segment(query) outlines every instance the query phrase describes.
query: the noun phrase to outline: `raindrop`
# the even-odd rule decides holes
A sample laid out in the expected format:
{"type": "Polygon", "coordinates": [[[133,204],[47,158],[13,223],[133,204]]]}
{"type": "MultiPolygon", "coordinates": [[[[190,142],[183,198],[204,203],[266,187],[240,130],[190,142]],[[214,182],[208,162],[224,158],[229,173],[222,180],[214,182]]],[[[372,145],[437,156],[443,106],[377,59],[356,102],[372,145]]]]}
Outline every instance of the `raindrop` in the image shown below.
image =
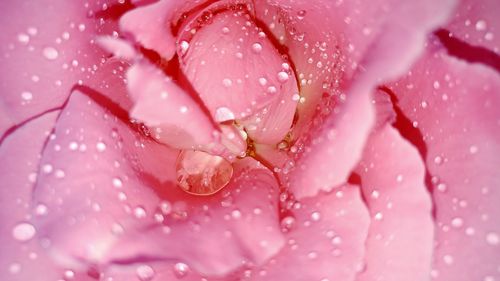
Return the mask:
{"type": "Polygon", "coordinates": [[[284,82],[288,81],[289,77],[288,73],[284,72],[285,71],[280,71],[278,74],[278,81],[282,83],[286,83],[284,82]]]}
{"type": "Polygon", "coordinates": [[[182,278],[186,276],[189,270],[189,268],[187,264],[181,262],[174,264],[174,271],[175,275],[179,278],[182,278]]]}
{"type": "Polygon", "coordinates": [[[445,264],[450,265],[454,262],[454,260],[452,256],[450,255],[444,255],[443,258],[443,262],[444,260],[445,264]]]}
{"type": "Polygon", "coordinates": [[[297,18],[300,20],[304,19],[305,15],[306,15],[306,11],[305,10],[301,10],[297,12],[297,18]]]}
{"type": "Polygon", "coordinates": [[[317,212],[313,212],[311,215],[311,219],[314,221],[319,221],[321,217],[321,214],[320,213],[316,211],[317,212]]]}
{"type": "Polygon", "coordinates": [[[155,272],[152,267],[151,267],[147,265],[140,265],[136,270],[137,277],[142,281],[147,281],[152,280],[155,275],[155,272]]]}
{"type": "Polygon", "coordinates": [[[476,30],[481,31],[486,29],[486,22],[483,20],[479,20],[477,21],[475,26],[476,30]]]}
{"type": "Polygon", "coordinates": [[[25,101],[31,101],[33,97],[33,94],[30,92],[24,91],[26,92],[22,92],[21,94],[21,98],[25,101]]]}
{"type": "Polygon", "coordinates": [[[78,28],[79,30],[79,31],[83,32],[86,28],[85,24],[79,24],[78,28]]]}
{"type": "Polygon", "coordinates": [[[166,215],[170,214],[172,210],[172,206],[170,202],[166,201],[162,201],[160,204],[160,208],[162,213],[165,215],[166,215]]]}
{"type": "Polygon", "coordinates": [[[384,215],[380,212],[378,212],[374,215],[374,219],[379,221],[382,220],[383,216],[384,215]]]}
{"type": "Polygon", "coordinates": [[[495,246],[499,244],[500,242],[500,238],[498,234],[493,232],[491,232],[486,235],[486,240],[489,245],[495,246]]]}
{"type": "Polygon", "coordinates": [[[106,144],[102,142],[98,142],[96,145],[96,147],[97,151],[101,152],[105,151],[106,147],[106,144]]]}
{"type": "Polygon", "coordinates": [[[300,95],[299,94],[296,94],[292,95],[292,101],[295,101],[296,102],[300,100],[300,95]]]}
{"type": "Polygon", "coordinates": [[[51,47],[45,47],[43,50],[43,54],[46,59],[50,60],[54,60],[58,58],[59,54],[57,50],[55,48],[51,47]]]}
{"type": "Polygon", "coordinates": [[[262,45],[259,43],[255,43],[252,45],[252,49],[254,53],[260,53],[262,50],[262,45]]]}
{"type": "Polygon", "coordinates": [[[446,184],[442,183],[439,183],[437,186],[437,190],[441,192],[445,192],[447,189],[447,188],[446,184]]]}
{"type": "Polygon", "coordinates": [[[15,226],[12,230],[12,234],[15,240],[22,241],[22,242],[31,240],[35,235],[36,234],[36,230],[34,226],[32,224],[24,222],[25,223],[20,223],[15,226]]]}

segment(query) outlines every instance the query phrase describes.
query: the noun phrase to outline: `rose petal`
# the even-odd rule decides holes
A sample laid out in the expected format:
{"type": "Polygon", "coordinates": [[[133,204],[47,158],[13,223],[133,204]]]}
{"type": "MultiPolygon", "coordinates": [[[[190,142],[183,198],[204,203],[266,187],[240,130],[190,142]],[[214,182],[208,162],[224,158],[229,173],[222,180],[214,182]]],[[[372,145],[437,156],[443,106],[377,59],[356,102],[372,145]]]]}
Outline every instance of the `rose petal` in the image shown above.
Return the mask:
{"type": "Polygon", "coordinates": [[[274,178],[263,170],[252,172],[239,172],[226,191],[210,197],[202,198],[189,195],[173,184],[176,177],[174,163],[178,152],[143,138],[128,125],[94,103],[79,92],[75,92],[59,118],[53,136],[45,148],[41,162],[41,168],[34,196],[36,203],[43,203],[50,211],[47,216],[36,220],[38,233],[51,241],[49,251],[59,263],[80,269],[93,268],[97,270],[114,263],[124,265],[151,260],[176,260],[185,262],[192,268],[204,274],[221,275],[237,269],[245,260],[260,265],[281,248],[283,241],[277,220],[277,187],[274,178]],[[261,215],[254,214],[256,208],[261,208],[261,215]],[[257,235],[250,230],[256,228],[261,230],[257,235]]]}
{"type": "Polygon", "coordinates": [[[90,280],[86,273],[76,272],[68,268],[64,269],[55,265],[51,259],[46,255],[45,250],[37,241],[37,229],[32,227],[32,217],[43,216],[48,212],[44,205],[33,206],[31,200],[32,191],[36,174],[38,168],[39,154],[59,112],[53,112],[42,116],[28,123],[13,133],[3,141],[0,147],[0,173],[2,180],[2,188],[0,188],[0,204],[3,208],[0,212],[0,241],[2,248],[0,255],[0,280],[19,281],[30,280],[51,281],[60,279],[65,276],[74,276],[74,280],[90,280]]]}
{"type": "MultiPolygon", "coordinates": [[[[405,71],[422,50],[426,34],[436,26],[444,21],[453,5],[454,1],[441,1],[438,8],[433,1],[415,2],[410,1],[391,5],[382,1],[385,5],[378,6],[366,3],[360,11],[366,11],[368,15],[353,13],[356,18],[360,17],[358,22],[353,21],[353,26],[337,23],[334,27],[345,26],[353,37],[348,39],[354,47],[353,53],[349,55],[350,64],[359,64],[363,68],[357,68],[353,73],[346,91],[347,100],[344,105],[339,106],[340,114],[332,114],[328,119],[316,138],[312,140],[311,145],[306,148],[306,154],[298,162],[299,169],[291,175],[291,189],[297,197],[312,196],[320,190],[327,190],[344,182],[359,159],[364,144],[373,123],[374,116],[370,94],[375,86],[382,81],[396,77],[405,71]],[[359,31],[368,23],[374,27],[373,32],[363,36],[359,31]],[[381,8],[389,5],[390,9],[381,8]],[[374,15],[378,15],[372,23],[374,15]]],[[[338,9],[332,10],[332,14],[341,13],[357,8],[346,3],[338,9]]],[[[329,16],[333,19],[341,19],[346,17],[329,16]]]]}
{"type": "Polygon", "coordinates": [[[1,1],[0,6],[0,25],[3,29],[0,33],[1,49],[0,70],[2,94],[0,100],[3,119],[0,125],[0,133],[3,134],[9,127],[47,110],[61,105],[67,97],[71,87],[79,81],[86,82],[93,79],[93,66],[99,67],[100,60],[103,56],[103,52],[94,46],[91,39],[98,33],[107,29],[111,24],[105,23],[104,25],[92,17],[88,17],[87,14],[108,1],[102,1],[98,4],[87,4],[80,2],[57,0],[49,4],[36,1],[1,1]]]}
{"type": "Polygon", "coordinates": [[[277,143],[286,135],[293,121],[297,100],[293,100],[292,96],[298,93],[295,76],[291,67],[261,30],[256,25],[248,14],[242,11],[238,12],[229,11],[225,12],[214,13],[208,22],[198,26],[193,25],[185,28],[186,32],[180,35],[178,52],[184,72],[212,114],[215,119],[219,110],[229,110],[237,120],[244,119],[240,122],[246,127],[249,134],[255,141],[263,143],[277,143]],[[193,35],[189,32],[190,28],[198,30],[193,35]],[[258,113],[250,119],[245,118],[258,113]]]}
{"type": "Polygon", "coordinates": [[[434,184],[433,198],[436,206],[437,244],[434,255],[434,280],[493,280],[500,277],[498,270],[500,225],[495,217],[500,211],[498,203],[500,194],[497,188],[500,184],[498,173],[500,149],[500,115],[498,110],[500,85],[498,73],[484,66],[469,64],[447,56],[443,50],[428,51],[412,69],[410,74],[390,86],[398,96],[401,108],[421,131],[428,150],[426,162],[434,184]]]}
{"type": "Polygon", "coordinates": [[[368,214],[360,196],[359,189],[355,186],[344,186],[328,194],[320,193],[314,198],[310,198],[300,201],[300,208],[293,211],[295,217],[285,217],[282,221],[282,225],[290,231],[286,235],[288,243],[278,255],[269,261],[267,265],[252,272],[252,280],[353,280],[362,263],[364,252],[364,246],[369,224],[368,214]]]}
{"type": "Polygon", "coordinates": [[[452,32],[453,36],[464,40],[472,45],[484,47],[500,55],[500,22],[498,19],[498,12],[500,9],[500,2],[493,0],[483,0],[479,1],[475,0],[462,0],[452,20],[446,27],[448,29],[452,32]]]}
{"type": "Polygon", "coordinates": [[[155,138],[176,148],[190,148],[197,147],[201,145],[207,145],[215,140],[214,134],[218,129],[211,119],[189,95],[180,88],[169,78],[164,75],[160,70],[146,62],[136,64],[129,69],[127,73],[128,87],[133,99],[135,103],[130,113],[131,116],[145,123],[146,125],[157,128],[153,134],[155,138]]]}
{"type": "Polygon", "coordinates": [[[394,128],[386,125],[370,136],[361,161],[356,171],[361,176],[362,190],[363,194],[370,211],[371,221],[368,238],[366,242],[365,270],[359,274],[356,280],[427,280],[430,275],[434,227],[431,215],[431,199],[426,189],[424,182],[425,169],[418,153],[414,147],[403,139],[394,128]]]}

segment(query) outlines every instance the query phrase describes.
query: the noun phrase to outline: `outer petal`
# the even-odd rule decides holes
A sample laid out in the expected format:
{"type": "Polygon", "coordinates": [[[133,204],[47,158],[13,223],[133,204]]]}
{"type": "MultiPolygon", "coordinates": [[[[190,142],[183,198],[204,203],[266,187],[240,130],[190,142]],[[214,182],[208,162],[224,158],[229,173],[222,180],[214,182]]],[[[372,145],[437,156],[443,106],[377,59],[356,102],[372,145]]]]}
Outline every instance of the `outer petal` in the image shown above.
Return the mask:
{"type": "MultiPolygon", "coordinates": [[[[340,114],[332,114],[316,138],[312,140],[310,146],[305,149],[306,153],[298,162],[298,168],[292,176],[290,181],[292,191],[299,197],[312,196],[322,189],[327,190],[344,182],[361,156],[363,146],[374,121],[374,116],[370,94],[376,85],[385,80],[391,79],[404,72],[418,55],[423,47],[426,34],[445,20],[452,6],[453,1],[441,1],[437,10],[433,1],[416,2],[412,1],[394,3],[390,1],[381,1],[380,6],[374,4],[345,2],[337,11],[334,7],[330,6],[333,15],[350,11],[368,11],[367,15],[353,12],[359,22],[353,20],[353,25],[337,23],[334,28],[347,27],[346,35],[353,34],[351,38],[346,39],[352,42],[354,52],[350,56],[351,62],[362,66],[354,71],[346,86],[346,103],[336,110],[340,114]],[[364,23],[367,27],[376,26],[365,38],[360,32],[364,23]]],[[[331,14],[329,18],[337,19],[331,14]]]]}
{"type": "Polygon", "coordinates": [[[387,124],[370,137],[357,171],[361,177],[362,189],[363,194],[369,208],[372,219],[366,244],[365,269],[356,280],[360,281],[383,280],[412,280],[419,281],[429,279],[431,267],[434,228],[431,213],[431,200],[424,183],[424,167],[418,152],[398,134],[396,130],[387,124]]]}
{"type": "Polygon", "coordinates": [[[2,248],[0,255],[0,280],[17,281],[31,280],[50,281],[61,279],[66,276],[73,276],[73,280],[81,281],[92,279],[84,272],[76,272],[59,267],[47,256],[44,247],[38,243],[36,228],[32,228],[32,218],[46,215],[46,210],[43,205],[37,206],[32,205],[31,195],[38,167],[39,155],[53,125],[58,113],[54,112],[45,115],[27,124],[4,140],[0,147],[0,176],[2,183],[0,190],[0,204],[2,208],[0,212],[0,241],[2,248]]]}
{"type": "Polygon", "coordinates": [[[127,71],[128,88],[135,103],[130,113],[131,116],[143,122],[147,125],[154,128],[153,136],[160,141],[177,148],[191,148],[209,144],[215,141],[215,134],[218,130],[217,126],[213,122],[210,116],[184,91],[179,87],[168,77],[163,74],[161,70],[145,62],[136,64],[127,71]]]}
{"type": "Polygon", "coordinates": [[[1,1],[0,6],[0,54],[0,86],[2,94],[0,98],[0,134],[4,134],[8,128],[49,109],[60,106],[66,99],[72,86],[79,81],[86,82],[93,79],[95,69],[99,67],[103,52],[92,43],[93,36],[98,33],[109,28],[110,24],[106,22],[102,24],[94,18],[88,15],[98,7],[109,1],[101,1],[100,5],[74,1],[56,0],[49,3],[38,1],[1,1]]]}
{"type": "Polygon", "coordinates": [[[361,268],[364,251],[364,243],[366,238],[369,222],[368,214],[363,203],[357,186],[344,186],[329,194],[321,193],[314,198],[310,198],[296,203],[296,209],[292,211],[294,216],[283,217],[282,225],[288,232],[286,237],[288,242],[281,252],[265,266],[251,273],[251,280],[354,280],[357,271],[361,268]]]}
{"type": "Polygon", "coordinates": [[[408,75],[391,86],[400,100],[399,105],[422,132],[428,151],[426,161],[434,186],[433,195],[436,207],[437,241],[434,257],[434,276],[436,280],[494,280],[500,277],[498,269],[500,257],[499,245],[500,223],[495,217],[500,211],[498,203],[500,199],[498,170],[500,150],[500,114],[498,110],[500,103],[500,78],[496,72],[481,65],[472,65],[447,56],[443,50],[434,51],[430,50],[412,69],[408,75]]]}
{"type": "Polygon", "coordinates": [[[219,275],[238,269],[244,261],[260,264],[279,250],[283,242],[277,219],[277,190],[274,178],[262,170],[256,173],[243,171],[231,185],[230,192],[222,193],[210,198],[199,198],[186,194],[172,183],[175,179],[174,163],[178,152],[148,140],[133,131],[127,120],[118,119],[80,93],[75,92],[59,118],[53,135],[44,150],[34,198],[37,204],[44,204],[49,210],[48,215],[36,220],[39,235],[51,241],[49,251],[60,264],[81,270],[90,269],[98,272],[112,264],[125,265],[143,262],[166,260],[183,261],[202,274],[219,275]],[[250,227],[260,229],[258,234],[251,234],[250,227]],[[254,213],[254,208],[261,208],[261,214],[254,213]]]}

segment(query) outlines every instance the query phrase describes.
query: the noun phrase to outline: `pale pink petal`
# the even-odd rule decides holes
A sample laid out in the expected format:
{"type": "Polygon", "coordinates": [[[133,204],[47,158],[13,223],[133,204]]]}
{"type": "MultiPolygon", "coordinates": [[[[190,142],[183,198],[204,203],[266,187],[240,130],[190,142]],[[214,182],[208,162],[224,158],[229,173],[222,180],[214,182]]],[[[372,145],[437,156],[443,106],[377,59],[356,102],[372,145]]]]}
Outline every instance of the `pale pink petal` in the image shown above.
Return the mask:
{"type": "Polygon", "coordinates": [[[411,121],[419,127],[425,141],[427,152],[424,156],[432,179],[433,193],[436,209],[436,246],[434,256],[434,280],[495,280],[500,278],[498,268],[500,257],[499,243],[500,225],[497,217],[500,212],[499,204],[500,196],[499,190],[500,182],[498,175],[500,148],[500,113],[498,109],[500,105],[500,79],[497,73],[486,66],[469,64],[446,55],[444,50],[430,51],[412,68],[411,73],[390,86],[400,100],[399,105],[411,121]]]}
{"type": "Polygon", "coordinates": [[[370,94],[380,82],[392,79],[405,71],[422,50],[427,33],[445,20],[449,14],[454,1],[440,1],[437,7],[434,1],[415,2],[411,1],[394,3],[390,1],[381,1],[377,4],[342,2],[338,8],[330,6],[332,14],[329,18],[339,21],[351,14],[340,16],[343,13],[356,10],[368,13],[352,13],[352,21],[347,24],[338,22],[333,28],[345,27],[346,36],[352,35],[346,39],[353,47],[352,53],[346,54],[349,66],[357,66],[349,77],[345,77],[347,85],[341,85],[345,90],[346,101],[335,109],[333,114],[329,116],[321,130],[305,149],[306,153],[298,162],[298,169],[291,177],[291,189],[297,197],[312,196],[322,189],[327,190],[344,182],[352,169],[360,158],[363,146],[374,121],[374,115],[370,94]],[[363,34],[362,29],[371,28],[369,33],[363,34]]]}
{"type": "Polygon", "coordinates": [[[200,20],[195,20],[186,27],[178,40],[178,51],[180,62],[185,74],[196,90],[214,118],[218,115],[218,111],[229,110],[236,120],[240,120],[247,129],[249,135],[258,142],[265,143],[277,143],[285,136],[291,126],[297,102],[292,97],[298,93],[297,83],[293,69],[287,60],[283,58],[272,42],[245,11],[224,11],[213,14],[208,22],[199,24],[200,20]],[[196,29],[194,36],[189,30],[196,29]]]}
{"type": "Polygon", "coordinates": [[[2,90],[0,101],[0,107],[2,119],[0,123],[0,134],[4,133],[10,126],[18,124],[27,119],[40,113],[61,105],[67,97],[71,89],[79,80],[86,82],[93,79],[95,67],[99,67],[104,53],[91,42],[96,34],[107,31],[112,24],[107,22],[103,24],[93,17],[88,15],[109,1],[102,1],[98,4],[75,1],[56,0],[49,3],[38,1],[24,1],[1,1],[0,6],[0,54],[0,86],[2,90]]]}
{"type": "Polygon", "coordinates": [[[363,195],[370,211],[371,221],[368,238],[366,242],[365,269],[358,276],[356,280],[361,281],[381,280],[394,281],[403,280],[414,281],[428,280],[430,275],[433,246],[434,227],[431,214],[432,203],[424,182],[425,169],[417,150],[400,136],[396,130],[388,125],[385,125],[370,136],[361,161],[356,171],[360,176],[363,195]]]}
{"type": "Polygon", "coordinates": [[[100,272],[109,264],[126,265],[138,262],[174,260],[187,263],[193,269],[203,274],[220,275],[236,270],[246,261],[259,265],[278,252],[284,243],[277,217],[278,199],[276,179],[264,170],[256,171],[238,170],[232,183],[223,191],[211,197],[197,197],[186,193],[174,184],[176,179],[175,162],[178,152],[145,138],[112,107],[108,112],[80,92],[74,92],[58,120],[54,132],[43,151],[34,197],[36,204],[44,204],[49,210],[48,214],[35,220],[38,236],[51,241],[47,250],[59,264],[82,270],[87,269],[100,272]],[[254,233],[253,229],[260,229],[259,233],[254,233]]]}
{"type": "Polygon", "coordinates": [[[61,279],[67,276],[74,276],[72,280],[82,281],[92,279],[84,272],[77,272],[69,268],[58,267],[46,254],[45,249],[36,241],[39,236],[32,222],[33,218],[46,215],[48,211],[44,205],[33,205],[31,201],[32,191],[38,168],[39,154],[52,128],[58,113],[54,111],[26,124],[1,142],[0,151],[0,177],[2,181],[2,188],[0,188],[0,204],[3,208],[0,212],[0,242],[2,246],[0,253],[0,280],[21,281],[30,280],[51,281],[61,279]]]}
{"type": "Polygon", "coordinates": [[[362,268],[365,240],[368,232],[369,220],[368,214],[362,200],[357,186],[343,186],[328,194],[320,193],[314,198],[310,198],[295,203],[296,209],[291,211],[291,216],[285,216],[281,222],[283,227],[286,231],[287,244],[280,253],[268,262],[265,266],[252,271],[249,280],[354,280],[357,271],[362,268]]]}
{"type": "Polygon", "coordinates": [[[493,0],[462,0],[450,23],[445,27],[451,32],[453,36],[465,41],[471,45],[484,47],[500,55],[500,21],[498,18],[498,13],[500,10],[500,2],[493,0]]]}
{"type": "Polygon", "coordinates": [[[214,134],[218,129],[210,116],[206,114],[196,101],[177,85],[159,69],[148,63],[145,62],[136,64],[129,69],[127,73],[128,87],[130,93],[135,103],[130,113],[130,116],[145,123],[146,125],[154,128],[152,133],[154,137],[160,141],[177,148],[191,148],[209,144],[216,140],[214,134]]]}

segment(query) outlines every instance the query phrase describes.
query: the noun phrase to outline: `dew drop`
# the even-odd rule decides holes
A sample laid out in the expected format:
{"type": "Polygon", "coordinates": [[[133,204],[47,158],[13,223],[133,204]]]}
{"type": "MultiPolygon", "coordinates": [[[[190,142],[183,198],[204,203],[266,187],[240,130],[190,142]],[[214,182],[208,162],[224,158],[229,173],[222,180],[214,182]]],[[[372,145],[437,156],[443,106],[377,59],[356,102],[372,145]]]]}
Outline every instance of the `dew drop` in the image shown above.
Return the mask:
{"type": "Polygon", "coordinates": [[[273,86],[269,86],[271,87],[268,87],[267,92],[270,94],[275,94],[277,92],[277,88],[273,86]]]}
{"type": "Polygon", "coordinates": [[[182,278],[186,276],[189,270],[189,268],[187,264],[181,262],[174,264],[174,273],[178,278],[182,278]]]}
{"type": "Polygon", "coordinates": [[[187,113],[188,109],[186,106],[181,106],[179,110],[180,112],[184,114],[185,113],[187,113]]]}
{"type": "Polygon", "coordinates": [[[29,43],[30,39],[29,35],[28,35],[24,33],[19,33],[21,34],[18,34],[17,38],[19,42],[25,44],[29,43]]]}
{"type": "Polygon", "coordinates": [[[440,88],[440,84],[439,81],[435,80],[437,81],[434,81],[433,86],[435,90],[436,88],[436,90],[440,88]]]}
{"type": "Polygon", "coordinates": [[[222,33],[224,34],[228,34],[230,31],[231,30],[227,27],[223,27],[222,29],[222,33]]]}
{"type": "Polygon", "coordinates": [[[147,217],[146,216],[146,212],[144,208],[139,206],[134,209],[134,216],[139,219],[147,217]]]}
{"type": "Polygon", "coordinates": [[[160,208],[162,213],[165,215],[167,215],[171,213],[172,211],[172,206],[170,202],[166,201],[162,201],[160,204],[160,208]]]}
{"type": "Polygon", "coordinates": [[[262,77],[258,79],[258,81],[261,86],[265,86],[267,83],[267,79],[263,77],[262,77]]]}
{"type": "Polygon", "coordinates": [[[123,183],[121,179],[117,178],[113,178],[112,181],[113,186],[117,188],[119,188],[123,187],[123,183]]]}
{"type": "Polygon", "coordinates": [[[142,281],[148,281],[153,279],[155,275],[155,270],[154,272],[153,268],[148,265],[140,265],[136,270],[137,277],[142,281]]]}
{"type": "Polygon", "coordinates": [[[237,219],[241,218],[241,214],[242,215],[240,211],[238,210],[233,210],[231,213],[231,215],[233,219],[237,219]]]}
{"type": "Polygon", "coordinates": [[[451,224],[453,227],[458,228],[462,226],[463,226],[463,219],[458,217],[452,219],[451,224]]]}
{"type": "Polygon", "coordinates": [[[33,98],[33,94],[30,92],[24,91],[26,92],[22,92],[21,94],[21,98],[25,101],[31,101],[33,98]]]}
{"type": "Polygon", "coordinates": [[[297,12],[297,19],[301,20],[304,19],[305,15],[306,15],[306,11],[305,10],[301,10],[297,12]]]}
{"type": "Polygon", "coordinates": [[[46,59],[50,60],[54,60],[58,58],[59,54],[57,50],[55,48],[51,47],[45,47],[43,50],[43,54],[46,59]]]}
{"type": "Polygon", "coordinates": [[[475,26],[476,30],[481,31],[486,29],[486,22],[483,20],[479,20],[477,21],[475,26]]]}
{"type": "Polygon", "coordinates": [[[285,232],[290,230],[293,226],[295,223],[295,218],[292,216],[286,216],[281,220],[281,224],[280,222],[282,228],[285,232]]]}
{"type": "Polygon", "coordinates": [[[36,234],[36,230],[34,226],[32,224],[24,222],[25,223],[20,223],[15,226],[12,230],[12,234],[14,238],[15,239],[22,242],[31,240],[35,235],[36,234]]]}
{"type": "Polygon", "coordinates": [[[43,216],[47,215],[48,211],[48,207],[46,205],[42,204],[38,204],[35,208],[35,214],[39,216],[43,216]]]}
{"type": "Polygon", "coordinates": [[[262,46],[261,44],[257,42],[257,43],[252,44],[252,51],[255,53],[260,53],[262,50],[262,46]]]}
{"type": "Polygon", "coordinates": [[[319,221],[321,218],[321,214],[318,212],[313,212],[311,215],[311,219],[314,221],[319,221]]]}
{"type": "Polygon", "coordinates": [[[437,166],[438,165],[442,164],[443,160],[441,156],[437,156],[434,158],[434,162],[437,166]]]}
{"type": "Polygon", "coordinates": [[[71,270],[67,270],[64,272],[64,276],[66,280],[70,280],[74,279],[75,275],[75,272],[71,270]]]}
{"type": "Polygon", "coordinates": [[[491,232],[486,235],[486,242],[490,245],[495,246],[499,245],[500,241],[500,238],[498,234],[493,232],[491,232]]]}
{"type": "Polygon", "coordinates": [[[97,142],[96,147],[97,151],[102,152],[106,150],[106,144],[102,142],[97,142]]]}
{"type": "Polygon", "coordinates": [[[284,71],[280,71],[278,74],[278,81],[282,83],[286,83],[284,82],[288,81],[289,77],[288,73],[287,73],[284,71]]]}

